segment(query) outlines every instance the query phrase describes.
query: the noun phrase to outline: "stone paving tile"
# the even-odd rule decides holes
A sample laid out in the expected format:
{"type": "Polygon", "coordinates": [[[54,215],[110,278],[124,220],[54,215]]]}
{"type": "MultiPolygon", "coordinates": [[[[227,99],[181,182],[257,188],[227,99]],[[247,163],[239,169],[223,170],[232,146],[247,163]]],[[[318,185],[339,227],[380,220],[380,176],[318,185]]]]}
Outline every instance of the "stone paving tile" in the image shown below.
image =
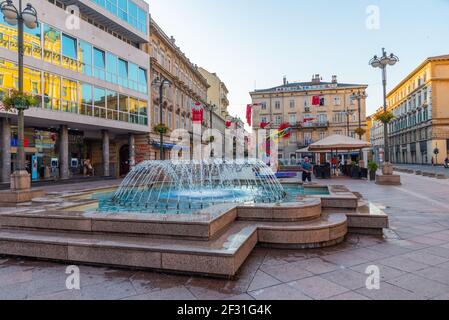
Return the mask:
{"type": "Polygon", "coordinates": [[[448,259],[449,259],[449,248],[445,248],[440,246],[435,246],[431,247],[424,249],[421,251],[420,252],[428,254],[431,254],[436,256],[441,257],[448,259]]]}
{"type": "Polygon", "coordinates": [[[366,284],[366,280],[368,276],[355,271],[350,269],[340,269],[335,271],[321,275],[321,277],[339,285],[348,289],[355,290],[364,287],[366,284]]]}
{"type": "Polygon", "coordinates": [[[182,276],[171,275],[161,274],[149,272],[137,272],[132,276],[130,277],[130,281],[138,294],[148,293],[148,292],[166,289],[170,289],[174,287],[180,287],[187,283],[190,277],[182,276]]]}
{"type": "Polygon", "coordinates": [[[439,295],[449,292],[449,286],[418,276],[414,274],[407,274],[400,277],[386,281],[389,283],[407,290],[411,291],[416,294],[422,296],[427,299],[433,298],[439,295]]]}
{"type": "Polygon", "coordinates": [[[302,292],[306,295],[314,299],[320,300],[324,299],[340,294],[350,291],[350,290],[337,284],[318,276],[307,278],[293,282],[289,283],[288,285],[302,292]]]}
{"type": "Polygon", "coordinates": [[[449,261],[449,259],[448,259],[431,254],[425,252],[419,251],[414,251],[416,252],[409,253],[402,255],[396,257],[410,259],[414,261],[423,263],[428,265],[432,265],[432,266],[444,263],[445,262],[449,261]]]}
{"type": "Polygon", "coordinates": [[[447,243],[447,240],[436,239],[431,237],[428,235],[426,236],[418,236],[409,238],[410,241],[413,241],[418,243],[427,244],[431,246],[436,246],[447,243]]]}
{"type": "Polygon", "coordinates": [[[359,256],[350,252],[346,252],[342,253],[336,253],[325,256],[322,258],[326,261],[340,266],[349,267],[360,264],[364,263],[371,260],[371,259],[364,257],[359,256]]]}
{"type": "Polygon", "coordinates": [[[412,273],[421,277],[436,281],[446,285],[449,285],[449,269],[446,269],[438,267],[431,267],[414,272],[412,273]]]}
{"type": "Polygon", "coordinates": [[[312,276],[313,274],[305,269],[301,264],[301,262],[294,263],[289,263],[280,265],[272,266],[262,266],[260,269],[267,274],[282,282],[288,282],[312,276]]]}
{"type": "Polygon", "coordinates": [[[385,282],[381,282],[379,290],[368,290],[367,287],[356,290],[356,292],[371,299],[376,300],[381,300],[385,301],[390,300],[422,300],[425,298],[421,295],[417,294],[410,291],[385,282]]]}
{"type": "Polygon", "coordinates": [[[257,300],[311,300],[311,298],[307,296],[300,291],[295,289],[291,286],[287,284],[283,284],[275,286],[255,291],[249,292],[250,295],[257,300]]]}
{"type": "Polygon", "coordinates": [[[183,286],[179,287],[173,287],[173,288],[154,291],[144,294],[128,297],[127,296],[126,300],[196,300],[196,298],[188,289],[183,286]]]}
{"type": "Polygon", "coordinates": [[[423,263],[417,262],[413,260],[396,256],[397,257],[393,257],[377,261],[381,264],[395,268],[403,271],[410,272],[420,270],[429,267],[429,265],[423,263]]]}
{"type": "Polygon", "coordinates": [[[331,272],[340,268],[340,266],[335,264],[324,261],[322,258],[311,258],[313,259],[309,259],[298,262],[297,265],[301,268],[303,268],[309,272],[315,275],[318,275],[326,273],[331,272]]]}
{"type": "Polygon", "coordinates": [[[353,291],[337,295],[326,299],[327,300],[348,301],[367,300],[371,300],[369,298],[355,292],[351,292],[353,291]]]}
{"type": "Polygon", "coordinates": [[[381,281],[385,281],[387,280],[396,278],[402,275],[406,274],[406,272],[401,270],[383,265],[380,264],[376,262],[371,262],[373,263],[364,264],[356,266],[351,267],[351,271],[352,270],[356,271],[366,276],[367,277],[366,271],[368,267],[374,265],[378,267],[380,272],[381,281]]]}
{"type": "Polygon", "coordinates": [[[281,282],[273,277],[264,272],[260,270],[256,273],[256,274],[251,283],[248,289],[248,291],[253,291],[257,290],[276,285],[281,284],[281,282]]]}
{"type": "Polygon", "coordinates": [[[231,280],[211,279],[207,278],[195,277],[191,277],[185,286],[197,299],[202,300],[220,300],[224,299],[247,292],[247,288],[248,288],[251,280],[244,279],[235,281],[231,280]]]}

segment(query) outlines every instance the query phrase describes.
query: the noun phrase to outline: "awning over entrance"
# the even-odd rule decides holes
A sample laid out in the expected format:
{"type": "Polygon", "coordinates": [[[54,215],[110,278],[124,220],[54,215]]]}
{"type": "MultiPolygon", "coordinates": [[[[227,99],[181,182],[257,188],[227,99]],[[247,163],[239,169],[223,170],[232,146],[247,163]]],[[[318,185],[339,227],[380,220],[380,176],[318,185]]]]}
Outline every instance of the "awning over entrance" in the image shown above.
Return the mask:
{"type": "Polygon", "coordinates": [[[319,152],[324,153],[329,152],[332,150],[345,150],[349,151],[352,150],[356,150],[371,147],[371,144],[365,141],[356,139],[350,137],[339,135],[332,135],[322,140],[312,144],[307,148],[308,150],[306,151],[303,149],[297,151],[298,153],[305,152],[319,152]]]}

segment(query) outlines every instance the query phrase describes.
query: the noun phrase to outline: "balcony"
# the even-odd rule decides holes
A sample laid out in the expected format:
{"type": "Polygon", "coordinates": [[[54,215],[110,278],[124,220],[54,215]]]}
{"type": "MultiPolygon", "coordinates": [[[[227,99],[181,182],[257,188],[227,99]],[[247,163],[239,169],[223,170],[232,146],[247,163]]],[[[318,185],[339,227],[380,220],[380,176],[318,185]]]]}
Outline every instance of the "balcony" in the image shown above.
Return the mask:
{"type": "Polygon", "coordinates": [[[309,122],[297,122],[296,124],[292,124],[292,128],[301,129],[311,129],[324,128],[328,128],[330,123],[327,121],[321,122],[323,121],[311,121],[309,122]]]}

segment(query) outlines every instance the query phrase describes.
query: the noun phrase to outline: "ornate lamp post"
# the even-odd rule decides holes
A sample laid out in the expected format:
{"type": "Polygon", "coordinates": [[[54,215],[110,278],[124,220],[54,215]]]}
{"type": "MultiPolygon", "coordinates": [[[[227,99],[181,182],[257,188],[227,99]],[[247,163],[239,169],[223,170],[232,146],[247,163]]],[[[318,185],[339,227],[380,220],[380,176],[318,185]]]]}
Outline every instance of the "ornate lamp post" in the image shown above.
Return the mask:
{"type": "MultiPolygon", "coordinates": [[[[13,4],[12,0],[7,0],[0,3],[0,9],[5,21],[12,26],[18,25],[18,91],[19,95],[23,95],[23,90],[24,68],[23,64],[24,54],[24,24],[30,29],[35,29],[38,25],[37,11],[31,4],[27,4],[23,10],[22,0],[18,0],[18,8],[13,4]]],[[[24,143],[24,113],[26,106],[15,106],[18,112],[18,123],[17,160],[17,164],[14,172],[12,176],[11,188],[14,190],[25,190],[30,189],[31,183],[30,176],[26,170],[24,143]]]]}
{"type": "Polygon", "coordinates": [[[164,133],[162,129],[162,126],[164,126],[163,111],[162,112],[163,106],[163,92],[164,88],[168,88],[171,84],[172,83],[168,80],[164,78],[161,79],[157,78],[153,80],[153,86],[157,87],[159,90],[159,126],[161,126],[160,135],[160,159],[165,161],[164,148],[163,142],[164,138],[164,133]]]}
{"type": "MultiPolygon", "coordinates": [[[[399,62],[399,58],[392,53],[388,56],[386,52],[384,47],[382,50],[382,54],[381,58],[376,55],[370,60],[369,64],[374,68],[380,68],[382,71],[383,96],[383,103],[384,113],[387,113],[387,93],[386,89],[387,83],[387,66],[392,66],[399,62]]],[[[388,134],[388,125],[384,122],[384,157],[385,163],[389,163],[390,161],[389,149],[388,134]]]]}
{"type": "Polygon", "coordinates": [[[348,107],[345,112],[344,112],[347,118],[347,134],[349,138],[350,135],[350,115],[351,117],[354,113],[354,111],[350,110],[349,107],[348,107]]]}
{"type": "MultiPolygon", "coordinates": [[[[361,109],[361,102],[362,100],[366,100],[368,96],[364,91],[359,91],[357,92],[352,94],[351,97],[352,100],[357,100],[358,104],[358,116],[359,128],[362,129],[361,109]]],[[[362,140],[362,134],[359,133],[359,139],[362,140]]]]}

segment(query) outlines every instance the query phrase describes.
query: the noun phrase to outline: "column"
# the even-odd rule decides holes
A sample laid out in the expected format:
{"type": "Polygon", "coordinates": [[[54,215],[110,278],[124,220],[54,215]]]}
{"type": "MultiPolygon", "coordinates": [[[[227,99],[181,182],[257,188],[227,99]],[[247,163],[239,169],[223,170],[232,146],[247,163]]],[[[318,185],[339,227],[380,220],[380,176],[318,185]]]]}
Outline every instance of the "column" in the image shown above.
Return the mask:
{"type": "Polygon", "coordinates": [[[102,130],[102,150],[103,170],[103,176],[105,177],[109,177],[110,175],[110,163],[109,158],[110,160],[109,149],[109,144],[110,146],[109,139],[109,134],[108,130],[102,130]]]}
{"type": "Polygon", "coordinates": [[[134,167],[136,163],[135,158],[135,138],[134,134],[129,134],[129,164],[130,170],[134,167]]]}
{"type": "Polygon", "coordinates": [[[69,147],[68,134],[68,128],[66,125],[62,125],[61,127],[60,125],[59,142],[59,170],[60,178],[61,180],[65,180],[69,179],[69,158],[68,151],[69,147]]]}
{"type": "Polygon", "coordinates": [[[0,160],[1,166],[0,181],[4,183],[9,183],[11,174],[11,132],[9,120],[6,118],[1,118],[0,125],[1,140],[0,143],[1,158],[0,160]]]}

